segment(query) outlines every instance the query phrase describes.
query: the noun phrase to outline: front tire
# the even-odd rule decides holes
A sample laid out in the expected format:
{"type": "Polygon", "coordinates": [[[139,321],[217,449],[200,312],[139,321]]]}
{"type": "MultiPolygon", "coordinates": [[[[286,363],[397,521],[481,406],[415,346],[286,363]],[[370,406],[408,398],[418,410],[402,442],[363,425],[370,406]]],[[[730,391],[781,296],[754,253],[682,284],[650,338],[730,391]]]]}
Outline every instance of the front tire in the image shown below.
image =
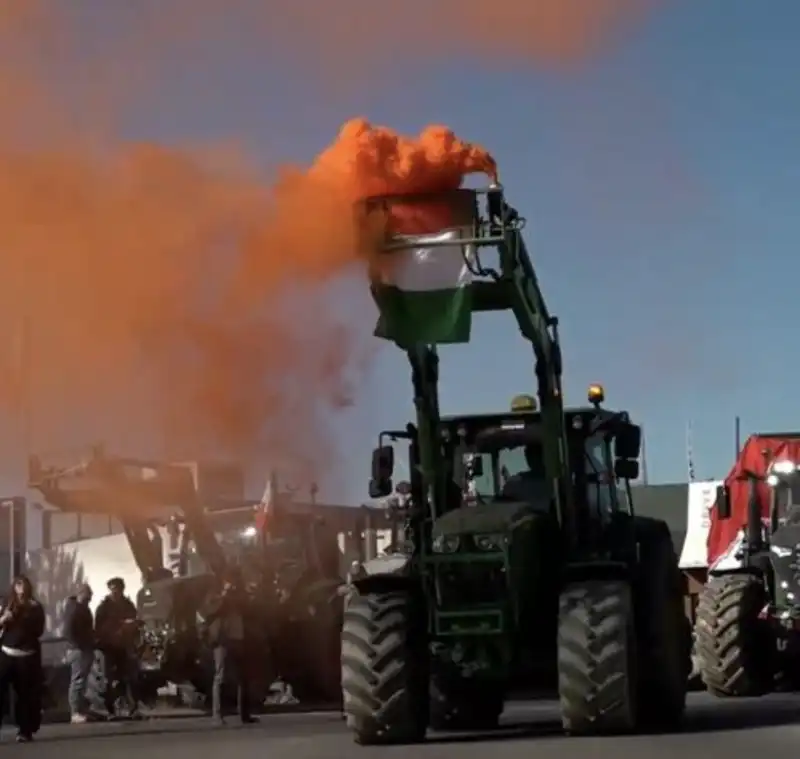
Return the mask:
{"type": "Polygon", "coordinates": [[[733,574],[711,578],[700,595],[695,628],[695,645],[701,677],[707,689],[715,695],[723,697],[745,697],[762,695],[770,690],[772,671],[770,664],[770,640],[766,624],[759,616],[767,600],[763,582],[756,574],[733,574]]]}
{"type": "Polygon", "coordinates": [[[363,745],[419,743],[425,739],[428,723],[427,648],[424,633],[424,624],[411,592],[401,591],[355,594],[348,599],[344,613],[341,657],[344,706],[348,726],[353,732],[355,742],[363,745]]]}
{"type": "Polygon", "coordinates": [[[572,735],[618,734],[632,731],[637,726],[636,693],[636,642],[634,612],[630,585],[625,580],[589,580],[570,583],[561,593],[558,626],[558,685],[563,728],[572,735]]]}

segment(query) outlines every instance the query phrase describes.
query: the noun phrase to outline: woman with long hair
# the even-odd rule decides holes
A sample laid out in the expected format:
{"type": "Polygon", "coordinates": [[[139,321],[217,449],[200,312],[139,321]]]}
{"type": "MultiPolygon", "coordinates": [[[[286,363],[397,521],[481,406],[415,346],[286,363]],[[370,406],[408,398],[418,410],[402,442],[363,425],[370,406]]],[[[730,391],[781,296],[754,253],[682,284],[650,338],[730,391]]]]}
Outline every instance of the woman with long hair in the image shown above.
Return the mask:
{"type": "Polygon", "coordinates": [[[30,742],[41,727],[42,672],[40,639],[44,632],[45,616],[43,607],[34,597],[31,582],[26,576],[15,577],[0,613],[0,720],[5,713],[9,694],[12,688],[16,697],[15,712],[18,729],[17,742],[30,742]]]}

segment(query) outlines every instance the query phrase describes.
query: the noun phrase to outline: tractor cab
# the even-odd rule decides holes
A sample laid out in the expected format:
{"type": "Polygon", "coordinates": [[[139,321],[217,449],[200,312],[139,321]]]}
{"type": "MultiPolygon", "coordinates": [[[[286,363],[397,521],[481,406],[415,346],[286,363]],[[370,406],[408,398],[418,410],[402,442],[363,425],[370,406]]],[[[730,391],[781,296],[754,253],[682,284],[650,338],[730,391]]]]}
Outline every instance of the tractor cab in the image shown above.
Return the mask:
{"type": "MultiPolygon", "coordinates": [[[[519,501],[536,511],[550,512],[553,505],[550,498],[544,456],[544,427],[534,399],[530,396],[516,396],[507,413],[452,417],[442,419],[444,437],[452,452],[454,476],[461,487],[466,505],[519,501]]],[[[599,386],[593,386],[588,397],[597,401],[596,405],[565,410],[569,468],[575,498],[593,506],[589,509],[597,513],[614,509],[620,500],[615,491],[617,482],[623,483],[638,476],[639,427],[630,423],[627,413],[607,410],[600,406],[599,386]],[[596,491],[604,485],[607,491],[601,494],[596,491]]]]}
{"type": "MultiPolygon", "coordinates": [[[[545,461],[545,431],[542,417],[532,396],[522,395],[514,398],[507,412],[442,417],[440,424],[442,446],[449,475],[440,513],[434,515],[434,553],[447,552],[447,536],[466,533],[477,523],[504,532],[516,518],[536,513],[550,515],[557,523],[561,516],[551,496],[545,461]]],[[[591,385],[588,395],[589,406],[565,410],[571,491],[568,495],[581,505],[578,512],[584,525],[605,522],[615,511],[629,509],[629,482],[638,476],[638,459],[641,437],[640,427],[630,422],[627,412],[612,411],[602,407],[604,392],[600,385],[591,385]]],[[[393,447],[383,444],[373,452],[373,475],[370,485],[371,495],[384,496],[390,495],[395,456],[393,447]]],[[[415,431],[411,424],[407,432],[382,433],[381,441],[413,438],[415,431]]],[[[417,445],[412,441],[409,451],[409,472],[417,472],[420,463],[414,460],[417,445]]],[[[489,545],[492,541],[479,534],[477,543],[489,545]]]]}

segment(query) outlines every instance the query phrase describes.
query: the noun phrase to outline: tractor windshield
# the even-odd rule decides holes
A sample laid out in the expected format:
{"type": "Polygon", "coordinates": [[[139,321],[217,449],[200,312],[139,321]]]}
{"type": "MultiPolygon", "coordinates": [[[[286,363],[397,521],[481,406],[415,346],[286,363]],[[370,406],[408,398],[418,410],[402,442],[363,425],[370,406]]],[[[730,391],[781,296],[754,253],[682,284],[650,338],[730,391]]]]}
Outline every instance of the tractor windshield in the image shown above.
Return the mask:
{"type": "Polygon", "coordinates": [[[800,522],[800,475],[796,472],[789,476],[783,477],[774,485],[777,511],[778,518],[782,520],[786,519],[795,522],[800,522]]]}
{"type": "MultiPolygon", "coordinates": [[[[211,514],[211,522],[215,536],[226,559],[230,564],[240,567],[246,578],[260,571],[263,551],[254,523],[252,509],[229,513],[211,514]]],[[[190,545],[188,557],[188,570],[190,575],[206,573],[210,570],[205,558],[198,553],[195,545],[190,545]]]]}
{"type": "MultiPolygon", "coordinates": [[[[549,509],[550,501],[545,468],[540,425],[528,424],[514,429],[498,427],[484,429],[476,434],[467,450],[461,450],[462,466],[465,473],[465,495],[481,502],[504,501],[523,501],[537,508],[549,509]]],[[[617,497],[611,494],[617,489],[612,467],[609,445],[600,434],[587,436],[577,431],[571,431],[569,451],[572,471],[586,489],[589,502],[598,509],[605,511],[613,507],[617,497]]]]}
{"type": "MultiPolygon", "coordinates": [[[[465,464],[468,470],[480,472],[468,477],[468,491],[484,500],[488,500],[510,495],[510,491],[525,489],[546,491],[545,479],[540,455],[538,461],[533,446],[517,445],[518,446],[497,448],[493,450],[479,450],[465,455],[465,464]],[[529,457],[534,465],[530,467],[529,457]]],[[[520,500],[529,500],[527,497],[520,500]]]]}
{"type": "Polygon", "coordinates": [[[506,500],[523,501],[548,509],[550,501],[545,469],[540,424],[528,424],[511,427],[502,426],[486,428],[477,433],[467,451],[462,452],[466,494],[481,501],[506,500]]]}

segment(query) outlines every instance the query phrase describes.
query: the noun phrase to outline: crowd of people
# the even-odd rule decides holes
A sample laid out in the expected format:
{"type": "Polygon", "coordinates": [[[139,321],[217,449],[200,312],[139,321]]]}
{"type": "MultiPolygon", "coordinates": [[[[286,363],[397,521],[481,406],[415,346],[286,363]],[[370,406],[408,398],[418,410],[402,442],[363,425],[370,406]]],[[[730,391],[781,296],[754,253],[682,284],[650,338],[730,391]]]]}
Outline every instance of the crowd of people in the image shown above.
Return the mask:
{"type": "MultiPolygon", "coordinates": [[[[93,590],[85,583],[67,600],[64,628],[70,677],[68,699],[72,723],[81,724],[98,719],[115,719],[121,716],[120,706],[129,719],[141,719],[140,698],[137,687],[139,667],[137,651],[139,624],[136,606],[126,594],[124,581],[116,576],[107,582],[108,594],[92,613],[93,590]],[[92,710],[86,693],[96,660],[102,671],[104,714],[92,710]]],[[[41,643],[45,628],[45,612],[40,602],[35,599],[30,579],[18,575],[0,609],[0,719],[9,714],[17,722],[17,742],[30,742],[41,727],[44,684],[41,643]]],[[[246,662],[249,636],[248,601],[238,572],[233,571],[224,577],[219,590],[210,600],[204,614],[206,640],[213,650],[214,676],[211,692],[211,713],[216,724],[224,724],[223,685],[232,677],[237,683],[238,716],[243,724],[255,722],[250,712],[249,676],[246,662]]]]}

